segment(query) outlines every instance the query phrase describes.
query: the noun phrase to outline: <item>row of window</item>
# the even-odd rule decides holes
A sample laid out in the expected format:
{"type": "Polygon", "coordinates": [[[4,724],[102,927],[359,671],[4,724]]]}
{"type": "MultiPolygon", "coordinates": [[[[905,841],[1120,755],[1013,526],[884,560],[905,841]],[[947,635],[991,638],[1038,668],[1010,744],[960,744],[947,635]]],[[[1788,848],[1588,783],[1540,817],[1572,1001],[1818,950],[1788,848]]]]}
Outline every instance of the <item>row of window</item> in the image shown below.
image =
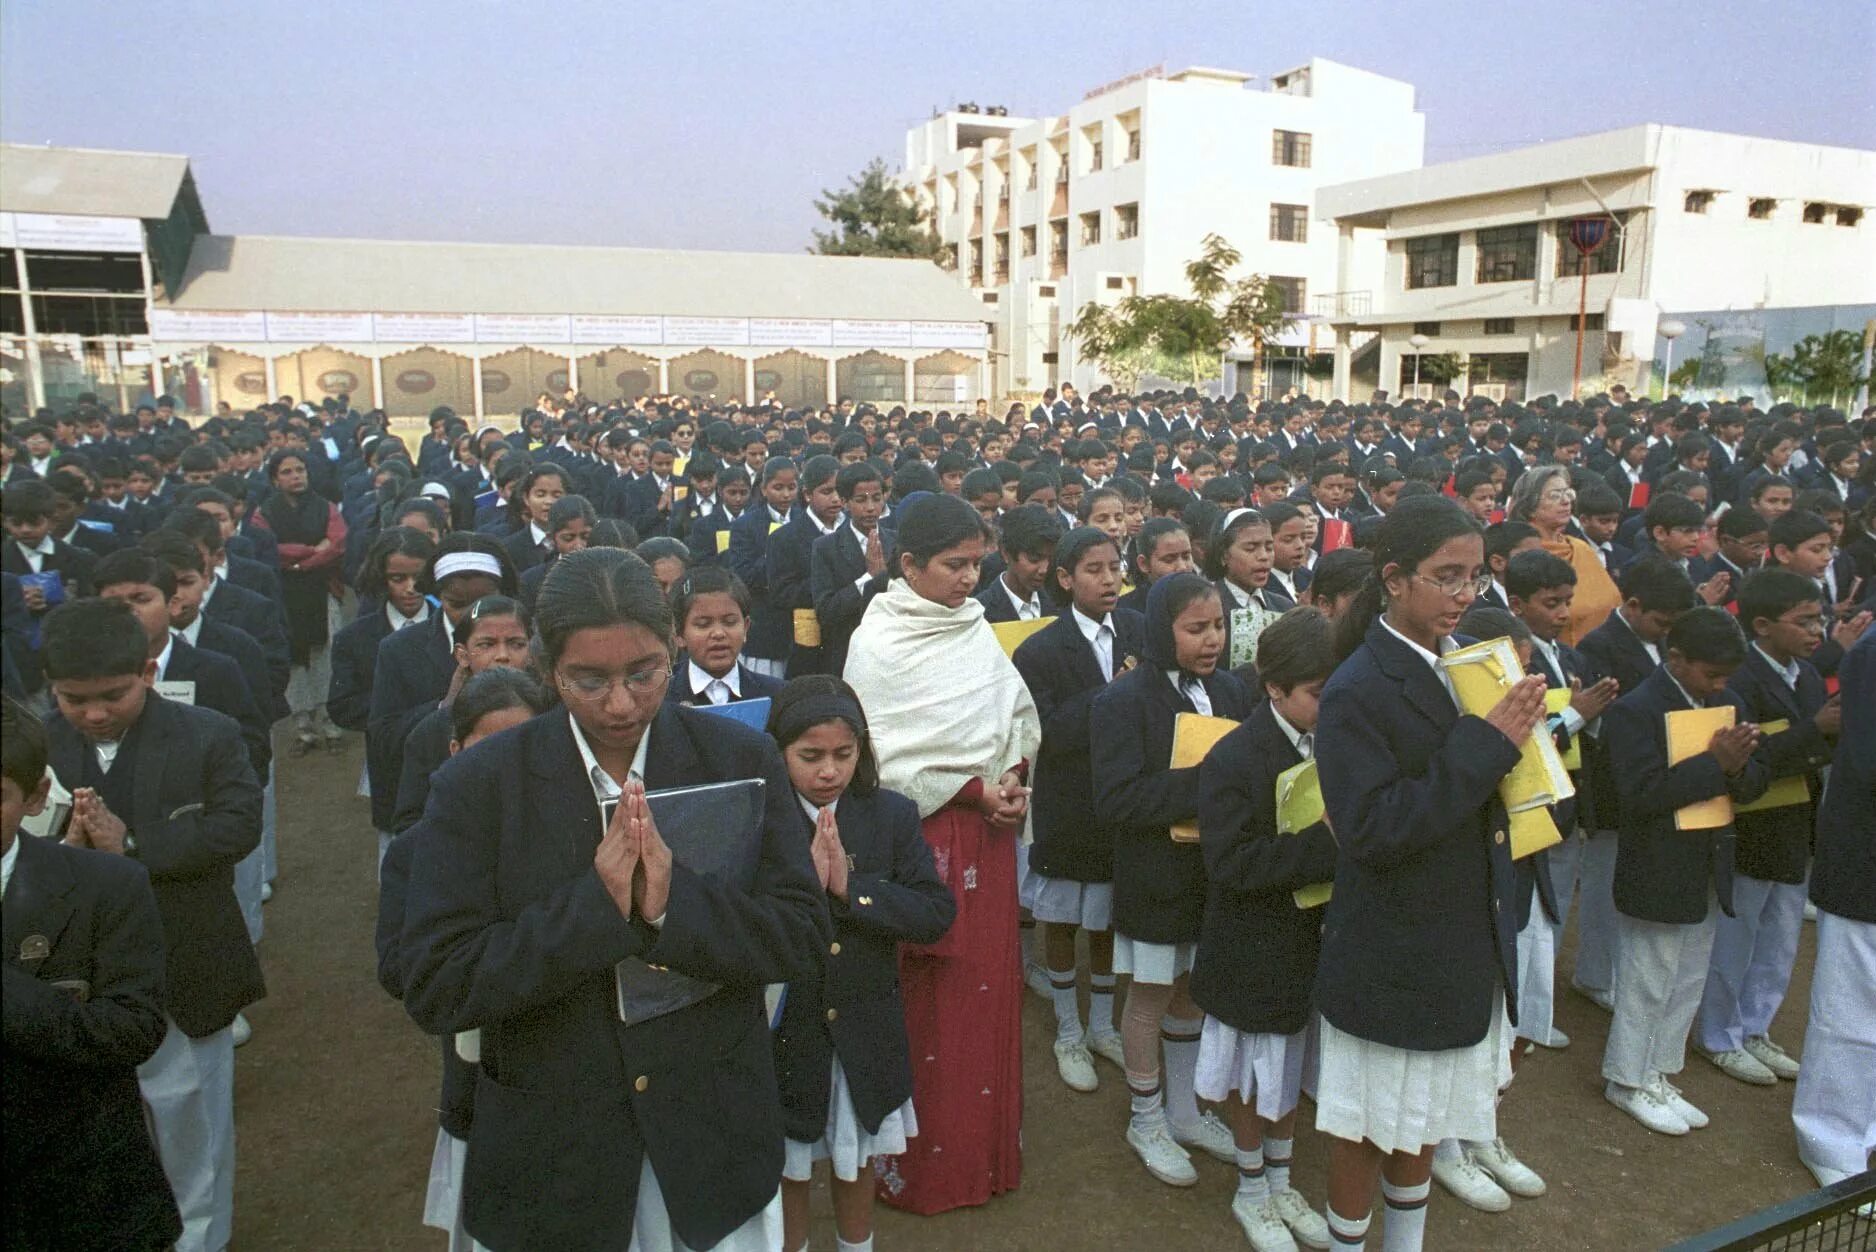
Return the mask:
{"type": "MultiPolygon", "coordinates": [[[[1480,229],[1475,232],[1474,284],[1530,281],[1536,277],[1540,223],[1526,223],[1520,225],[1480,229]]],[[[1405,286],[1409,290],[1455,286],[1458,282],[1460,233],[1454,232],[1404,240],[1405,286]]],[[[1623,259],[1622,215],[1618,215],[1614,229],[1604,243],[1587,257],[1587,272],[1593,275],[1620,272],[1623,259]]],[[[1579,252],[1570,239],[1571,221],[1565,220],[1552,224],[1556,240],[1555,277],[1575,277],[1579,272],[1579,252]]]]}
{"type": "MultiPolygon", "coordinates": [[[[1482,319],[1482,334],[1488,336],[1505,336],[1518,334],[1518,327],[1516,318],[1501,317],[1482,319]]],[[[1413,333],[1432,339],[1441,336],[1443,323],[1439,321],[1422,321],[1413,323],[1413,333]]],[[[1588,313],[1584,326],[1586,330],[1595,331],[1604,329],[1604,313],[1588,313]]],[[[1576,319],[1573,314],[1570,325],[1574,331],[1576,319]]]]}
{"type": "MultiPolygon", "coordinates": [[[[1818,225],[1832,223],[1839,226],[1854,227],[1860,223],[1864,210],[1859,206],[1834,204],[1820,201],[1808,201],[1803,204],[1799,218],[1803,223],[1818,225]]],[[[1713,190],[1698,189],[1685,193],[1683,211],[1693,214],[1707,215],[1721,193],[1713,190]]],[[[1780,199],[1776,197],[1750,197],[1746,199],[1747,219],[1765,221],[1776,219],[1780,199]]]]}
{"type": "MultiPolygon", "coordinates": [[[[1311,168],[1313,137],[1310,133],[1279,130],[1272,131],[1272,165],[1293,168],[1311,168]]],[[[1095,136],[1099,133],[1098,127],[1089,127],[1084,132],[1087,159],[1083,173],[1098,172],[1106,167],[1106,146],[1104,140],[1095,136]]],[[[1118,164],[1139,161],[1142,151],[1142,133],[1137,128],[1125,130],[1125,155],[1118,164]]],[[[1026,169],[1025,190],[1038,190],[1040,165],[1030,150],[1025,150],[1019,168],[1026,169]]],[[[1065,185],[1069,180],[1070,161],[1067,154],[1061,147],[1053,147],[1056,158],[1056,185],[1065,185]]],[[[1006,175],[998,191],[998,203],[1007,205],[1013,180],[1006,175]]],[[[958,204],[962,194],[947,180],[943,198],[958,204]]],[[[977,202],[973,196],[968,202],[968,207],[975,209],[977,202]]],[[[941,199],[940,212],[950,212],[944,206],[941,199]]],[[[1300,232],[1298,238],[1289,241],[1302,242],[1300,232]]]]}

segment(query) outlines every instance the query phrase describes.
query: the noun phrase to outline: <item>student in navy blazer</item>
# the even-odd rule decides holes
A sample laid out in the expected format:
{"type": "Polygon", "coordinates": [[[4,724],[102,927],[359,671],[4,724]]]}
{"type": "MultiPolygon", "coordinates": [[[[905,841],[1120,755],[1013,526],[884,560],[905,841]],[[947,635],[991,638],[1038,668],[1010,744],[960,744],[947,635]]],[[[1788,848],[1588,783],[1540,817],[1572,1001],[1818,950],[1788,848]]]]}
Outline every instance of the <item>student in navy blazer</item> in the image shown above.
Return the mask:
{"type": "Polygon", "coordinates": [[[333,634],[330,652],[331,676],[327,706],[329,718],[341,728],[363,732],[367,727],[378,649],[382,640],[403,626],[421,624],[437,609],[426,601],[422,577],[435,553],[435,544],[423,532],[407,527],[395,527],[379,533],[372,541],[359,578],[358,591],[361,600],[368,598],[376,605],[333,634]]]}
{"type": "Polygon", "coordinates": [[[783,675],[793,646],[792,616],[774,605],[770,584],[767,554],[773,532],[779,531],[794,515],[798,473],[793,463],[779,458],[764,465],[761,495],[730,526],[731,539],[725,564],[746,586],[751,600],[749,635],[743,654],[758,669],[780,679],[783,675]]]}
{"type": "Polygon", "coordinates": [[[841,500],[836,488],[839,463],[831,456],[810,457],[800,472],[801,504],[787,523],[769,537],[765,562],[771,612],[788,622],[790,641],[787,657],[787,676],[791,678],[825,671],[824,649],[819,645],[805,645],[795,639],[794,613],[814,609],[811,575],[812,547],[817,540],[834,535],[842,523],[841,500]]]}
{"type": "Polygon", "coordinates": [[[283,700],[291,669],[290,653],[283,621],[278,607],[252,591],[231,584],[210,575],[200,611],[210,619],[242,631],[259,644],[266,659],[272,693],[277,703],[283,700]]]}
{"type": "MultiPolygon", "coordinates": [[[[825,668],[836,675],[843,671],[849,643],[874,596],[887,589],[893,557],[892,532],[875,522],[882,558],[876,571],[868,562],[865,542],[855,529],[850,512],[849,520],[833,534],[816,539],[812,547],[810,585],[823,643],[825,668]]],[[[877,489],[877,480],[868,480],[874,486],[858,488],[861,493],[877,489]]]]}
{"type": "Polygon", "coordinates": [[[620,549],[591,549],[566,557],[543,587],[537,621],[546,663],[567,704],[458,754],[440,773],[424,818],[403,837],[414,841],[401,949],[406,965],[405,1008],[432,1035],[480,1030],[480,1059],[464,1194],[463,1225],[477,1240],[499,1249],[616,1250],[655,1186],[671,1239],[709,1248],[778,1207],[785,1129],[763,1009],[763,984],[810,978],[832,935],[799,810],[780,754],[767,735],[662,700],[672,646],[669,610],[648,567],[620,549]],[[748,889],[676,862],[651,821],[639,826],[645,792],[750,778],[766,783],[753,878],[748,889]],[[632,956],[719,987],[700,1001],[627,1027],[619,1021],[615,965],[632,956]],[[602,826],[601,795],[619,793],[610,826],[602,826]]]}

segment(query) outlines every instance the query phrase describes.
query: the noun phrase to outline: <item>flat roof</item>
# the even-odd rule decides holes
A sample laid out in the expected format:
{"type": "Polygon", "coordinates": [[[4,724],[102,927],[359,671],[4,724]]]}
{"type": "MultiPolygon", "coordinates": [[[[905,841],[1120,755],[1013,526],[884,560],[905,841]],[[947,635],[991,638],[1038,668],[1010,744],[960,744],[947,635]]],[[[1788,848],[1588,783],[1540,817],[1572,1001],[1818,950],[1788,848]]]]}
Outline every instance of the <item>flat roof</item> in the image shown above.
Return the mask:
{"type": "Polygon", "coordinates": [[[9,144],[0,144],[0,211],[167,220],[189,173],[189,159],[182,155],[9,144]]]}

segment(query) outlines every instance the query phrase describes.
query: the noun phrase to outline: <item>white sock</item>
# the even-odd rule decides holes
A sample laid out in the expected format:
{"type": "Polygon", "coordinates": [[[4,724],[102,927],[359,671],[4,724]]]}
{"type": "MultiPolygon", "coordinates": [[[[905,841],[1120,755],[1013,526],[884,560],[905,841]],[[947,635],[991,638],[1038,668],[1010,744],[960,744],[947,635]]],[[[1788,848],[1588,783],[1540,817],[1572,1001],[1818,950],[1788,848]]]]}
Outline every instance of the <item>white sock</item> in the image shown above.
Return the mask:
{"type": "Polygon", "coordinates": [[[1274,1195],[1290,1188],[1290,1174],[1293,1149],[1293,1139],[1281,1139],[1266,1135],[1262,1142],[1262,1151],[1269,1191],[1274,1195]]]}
{"type": "Polygon", "coordinates": [[[1083,1033],[1078,1004],[1075,969],[1064,970],[1047,969],[1047,975],[1051,988],[1051,996],[1057,1020],[1057,1040],[1079,1040],[1083,1033]]]}
{"type": "Polygon", "coordinates": [[[1104,974],[1090,973],[1089,1033],[1094,1036],[1101,1037],[1117,1034],[1114,1015],[1115,976],[1112,972],[1104,974]]]}
{"type": "Polygon", "coordinates": [[[1261,1145],[1253,1149],[1236,1148],[1236,1162],[1239,1173],[1236,1199],[1248,1199],[1252,1204],[1261,1205],[1269,1199],[1271,1189],[1267,1178],[1266,1159],[1261,1145]]]}
{"type": "Polygon", "coordinates": [[[1202,1025],[1201,1020],[1180,1020],[1168,1016],[1161,1019],[1162,1045],[1164,1057],[1167,1117],[1174,1126],[1183,1128],[1195,1125],[1200,1118],[1195,1091],[1195,1080],[1202,1025]]]}
{"type": "Polygon", "coordinates": [[[1384,1213],[1383,1252],[1421,1252],[1426,1221],[1430,1181],[1411,1186],[1399,1187],[1383,1178],[1384,1213]]]}
{"type": "Polygon", "coordinates": [[[859,1242],[850,1242],[837,1236],[837,1244],[838,1252],[873,1252],[874,1240],[870,1233],[865,1239],[859,1242]]]}
{"type": "Polygon", "coordinates": [[[1459,1161],[1463,1155],[1461,1145],[1457,1138],[1443,1138],[1437,1145],[1434,1156],[1436,1160],[1449,1163],[1459,1161]]]}
{"type": "Polygon", "coordinates": [[[1130,1093],[1130,1111],[1134,1122],[1143,1126],[1163,1118],[1163,1092],[1157,1076],[1144,1079],[1129,1074],[1127,1079],[1130,1093]]]}
{"type": "Polygon", "coordinates": [[[1370,1228],[1371,1216],[1365,1213],[1358,1218],[1346,1218],[1330,1207],[1325,1210],[1334,1252],[1364,1252],[1366,1236],[1370,1228]]]}

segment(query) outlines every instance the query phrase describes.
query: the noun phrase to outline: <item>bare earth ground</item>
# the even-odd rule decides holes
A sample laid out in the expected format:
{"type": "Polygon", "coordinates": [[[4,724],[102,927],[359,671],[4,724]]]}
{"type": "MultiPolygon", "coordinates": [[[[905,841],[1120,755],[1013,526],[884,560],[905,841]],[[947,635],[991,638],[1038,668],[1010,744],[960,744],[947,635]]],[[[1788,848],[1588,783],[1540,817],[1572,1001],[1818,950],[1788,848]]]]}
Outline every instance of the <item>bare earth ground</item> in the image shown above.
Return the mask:
{"type": "MultiPolygon", "coordinates": [[[[372,939],[375,910],[375,845],[364,800],[353,797],[363,746],[353,735],[338,753],[282,760],[280,775],[280,876],[260,950],[271,995],[249,1011],[255,1038],[237,1054],[238,1179],[236,1249],[439,1249],[444,1236],[419,1224],[435,1125],[438,1053],[375,983],[372,939]]],[[[1530,1057],[1507,1098],[1500,1125],[1521,1157],[1549,1180],[1550,1194],[1498,1216],[1473,1212],[1435,1186],[1426,1246],[1433,1251],[1651,1249],[1809,1190],[1813,1182],[1796,1158],[1789,1116],[1792,1087],[1747,1088],[1695,1056],[1679,1084],[1714,1124],[1682,1141],[1652,1135],[1602,1101],[1598,1066],[1608,1018],[1568,991],[1560,995],[1558,1024],[1575,1040],[1570,1049],[1530,1057]]],[[[1062,1086],[1051,1062],[1052,1018],[1041,999],[1025,997],[1025,1174],[1022,1189],[983,1208],[924,1220],[879,1210],[881,1249],[1247,1248],[1229,1210],[1235,1171],[1201,1157],[1199,1186],[1181,1191],[1153,1181],[1125,1146],[1126,1096],[1118,1071],[1097,1061],[1102,1090],[1082,1096],[1062,1086]]],[[[1802,1040],[1815,942],[1807,926],[1793,983],[1773,1034],[1795,1052],[1802,1040]]],[[[1305,1128],[1297,1140],[1295,1182],[1318,1207],[1325,1193],[1326,1141],[1305,1128]]],[[[814,1248],[834,1247],[825,1182],[817,1186],[814,1248]]],[[[1565,939],[1564,970],[1573,956],[1574,934],[1565,939]]]]}

